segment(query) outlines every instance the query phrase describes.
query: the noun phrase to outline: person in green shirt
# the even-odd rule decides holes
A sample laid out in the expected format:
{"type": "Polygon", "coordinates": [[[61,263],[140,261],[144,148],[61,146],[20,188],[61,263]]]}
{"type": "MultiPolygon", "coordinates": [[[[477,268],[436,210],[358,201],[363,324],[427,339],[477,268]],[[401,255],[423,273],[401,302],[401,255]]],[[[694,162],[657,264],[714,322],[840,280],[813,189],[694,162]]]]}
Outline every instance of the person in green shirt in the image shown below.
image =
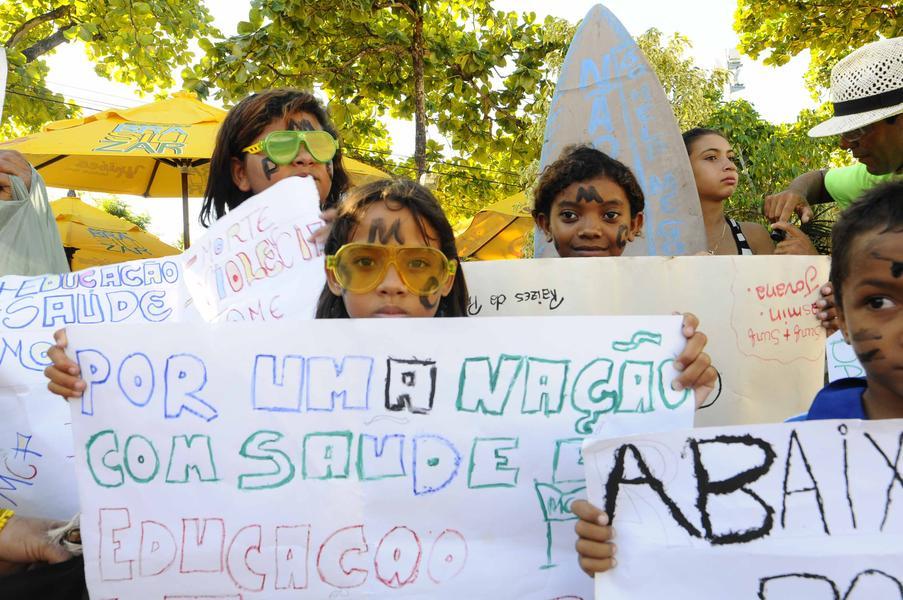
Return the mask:
{"type": "MultiPolygon", "coordinates": [[[[807,172],[794,179],[785,190],[765,198],[763,209],[766,218],[780,228],[795,229],[787,222],[795,212],[804,224],[814,216],[810,205],[834,201],[843,209],[869,189],[885,182],[903,179],[903,36],[871,43],[859,48],[837,63],[832,70],[830,94],[834,109],[834,116],[809,130],[810,137],[839,136],[839,147],[850,151],[860,163],[846,167],[807,172]]],[[[822,298],[816,302],[819,308],[818,319],[829,335],[837,329],[836,312],[832,287],[829,281],[821,290],[822,298]]]]}
{"type": "Polygon", "coordinates": [[[849,150],[860,163],[846,167],[807,172],[794,179],[786,189],[764,199],[764,215],[772,222],[786,222],[795,212],[804,224],[814,216],[810,205],[834,201],[844,208],[866,191],[884,182],[903,179],[903,61],[903,36],[866,44],[836,64],[831,73],[831,96],[835,116],[809,130],[810,137],[840,136],[839,147],[849,150]]]}

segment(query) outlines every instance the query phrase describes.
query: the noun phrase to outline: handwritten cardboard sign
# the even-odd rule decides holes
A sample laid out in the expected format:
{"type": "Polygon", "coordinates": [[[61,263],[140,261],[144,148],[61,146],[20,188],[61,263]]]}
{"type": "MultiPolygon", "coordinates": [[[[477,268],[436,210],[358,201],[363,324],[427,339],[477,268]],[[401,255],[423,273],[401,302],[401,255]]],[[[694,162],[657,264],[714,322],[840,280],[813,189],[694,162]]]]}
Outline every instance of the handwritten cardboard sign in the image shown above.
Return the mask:
{"type": "Polygon", "coordinates": [[[804,423],[700,429],[589,442],[584,449],[588,498],[612,515],[618,543],[618,567],[596,579],[596,596],[610,600],[685,599],[736,597],[768,600],[897,599],[903,591],[903,514],[898,500],[903,492],[900,468],[903,420],[882,421],[816,421],[804,423]]]}
{"type": "Polygon", "coordinates": [[[589,598],[592,582],[578,569],[573,550],[573,517],[566,506],[584,487],[579,448],[583,439],[603,422],[613,432],[692,423],[692,394],[671,391],[672,361],[683,345],[678,317],[361,320],[138,327],[80,327],[70,329],[70,349],[90,384],[81,402],[72,402],[87,579],[93,598],[217,597],[324,598],[334,595],[428,597],[589,598]]]}
{"type": "Polygon", "coordinates": [[[184,321],[199,318],[191,306],[182,279],[181,261],[177,257],[160,259],[148,259],[88,269],[78,272],[31,277],[11,276],[0,278],[0,508],[13,508],[23,514],[68,519],[78,511],[73,464],[69,410],[64,401],[49,392],[43,370],[50,362],[46,355],[57,329],[78,324],[87,325],[184,321]]]}
{"type": "Polygon", "coordinates": [[[319,225],[316,190],[311,181],[293,177],[271,187],[265,193],[251,199],[219,221],[187,254],[159,259],[138,260],[63,274],[32,277],[0,277],[0,507],[14,508],[23,514],[68,519],[77,511],[69,412],[61,398],[47,392],[43,369],[50,363],[46,356],[56,329],[77,325],[179,322],[200,320],[199,308],[209,320],[275,320],[283,318],[309,318],[324,281],[322,251],[305,240],[319,225]]]}
{"type": "MultiPolygon", "coordinates": [[[[660,83],[642,52],[617,17],[602,5],[595,5],[583,20],[568,50],[551,103],[540,164],[542,168],[557,160],[565,146],[576,144],[589,144],[626,164],[635,174],[646,199],[644,237],[626,247],[627,255],[688,255],[706,250],[706,240],[695,182],[677,122],[660,83]]],[[[556,257],[555,248],[540,235],[535,235],[535,256],[540,257],[556,257]]]]}
{"type": "Polygon", "coordinates": [[[186,283],[206,321],[279,320],[290,314],[297,318],[313,318],[316,302],[325,282],[323,250],[307,239],[324,224],[319,218],[319,195],[311,178],[290,177],[279,182],[232,210],[210,228],[205,236],[185,253],[186,283]]]}
{"type": "Polygon", "coordinates": [[[722,376],[723,392],[716,404],[696,414],[698,426],[781,421],[806,409],[823,383],[824,357],[824,334],[816,319],[818,287],[828,279],[829,257],[705,257],[658,257],[578,258],[464,263],[470,297],[469,314],[476,316],[618,314],[669,314],[674,311],[695,313],[700,321],[700,329],[708,338],[707,350],[722,376]]]}

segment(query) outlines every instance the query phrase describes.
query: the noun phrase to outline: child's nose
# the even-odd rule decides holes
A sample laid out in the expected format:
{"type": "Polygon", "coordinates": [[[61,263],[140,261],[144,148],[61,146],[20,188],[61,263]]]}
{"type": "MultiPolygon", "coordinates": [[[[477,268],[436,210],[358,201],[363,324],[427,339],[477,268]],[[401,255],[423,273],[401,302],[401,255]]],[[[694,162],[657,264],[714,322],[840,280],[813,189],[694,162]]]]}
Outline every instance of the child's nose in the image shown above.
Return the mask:
{"type": "Polygon", "coordinates": [[[602,223],[601,219],[591,218],[587,218],[581,221],[581,226],[577,234],[585,238],[599,238],[602,234],[602,223]]]}
{"type": "Polygon", "coordinates": [[[310,165],[316,162],[308,150],[305,144],[303,142],[299,148],[298,154],[296,156],[293,162],[295,164],[310,165]]]}
{"type": "Polygon", "coordinates": [[[390,264],[387,269],[385,276],[377,289],[380,294],[389,295],[401,295],[405,293],[406,289],[402,281],[394,264],[390,264]]]}

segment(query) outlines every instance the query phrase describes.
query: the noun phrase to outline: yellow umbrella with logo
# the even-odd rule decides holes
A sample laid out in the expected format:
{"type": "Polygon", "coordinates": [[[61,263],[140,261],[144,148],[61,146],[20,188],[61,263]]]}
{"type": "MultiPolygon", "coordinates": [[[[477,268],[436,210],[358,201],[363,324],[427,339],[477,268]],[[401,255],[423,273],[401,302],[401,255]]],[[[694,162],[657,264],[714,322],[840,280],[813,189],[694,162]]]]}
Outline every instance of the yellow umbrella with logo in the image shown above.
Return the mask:
{"type": "Polygon", "coordinates": [[[159,257],[179,254],[180,250],[163,242],[153,235],[142,230],[136,225],[83,202],[77,197],[70,196],[51,202],[51,209],[54,214],[64,247],[71,256],[72,269],[77,270],[93,266],[109,264],[144,258],[159,257]]]}
{"type": "Polygon", "coordinates": [[[455,239],[460,258],[467,260],[491,260],[523,258],[526,236],[533,233],[532,203],[524,193],[518,193],[489,206],[476,214],[468,228],[455,239]]]}
{"type": "MultiPolygon", "coordinates": [[[[227,112],[202,103],[193,94],[182,91],[167,99],[133,108],[108,110],[84,118],[59,121],[48,124],[42,132],[0,144],[0,148],[20,151],[41,174],[49,186],[91,191],[137,195],[147,197],[183,197],[183,234],[186,247],[190,244],[188,228],[188,197],[202,197],[206,185],[209,161],[212,155],[218,130],[227,112]]],[[[349,158],[343,158],[343,163],[350,176],[352,186],[388,176],[379,170],[349,158]]]]}

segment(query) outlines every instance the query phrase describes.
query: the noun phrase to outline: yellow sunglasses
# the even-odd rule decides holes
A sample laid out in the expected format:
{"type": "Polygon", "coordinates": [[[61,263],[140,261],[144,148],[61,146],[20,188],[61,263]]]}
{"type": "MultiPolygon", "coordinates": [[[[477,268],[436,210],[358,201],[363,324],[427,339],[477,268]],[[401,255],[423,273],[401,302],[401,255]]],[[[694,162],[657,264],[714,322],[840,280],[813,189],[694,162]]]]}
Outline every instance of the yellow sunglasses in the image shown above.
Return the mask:
{"type": "Polygon", "coordinates": [[[388,246],[366,243],[352,243],[342,246],[335,254],[326,256],[326,268],[332,272],[341,287],[353,293],[366,293],[376,288],[385,278],[389,265],[394,265],[402,282],[411,293],[420,296],[427,296],[437,293],[448,280],[456,274],[457,262],[449,259],[436,248],[422,246],[388,246]]]}

